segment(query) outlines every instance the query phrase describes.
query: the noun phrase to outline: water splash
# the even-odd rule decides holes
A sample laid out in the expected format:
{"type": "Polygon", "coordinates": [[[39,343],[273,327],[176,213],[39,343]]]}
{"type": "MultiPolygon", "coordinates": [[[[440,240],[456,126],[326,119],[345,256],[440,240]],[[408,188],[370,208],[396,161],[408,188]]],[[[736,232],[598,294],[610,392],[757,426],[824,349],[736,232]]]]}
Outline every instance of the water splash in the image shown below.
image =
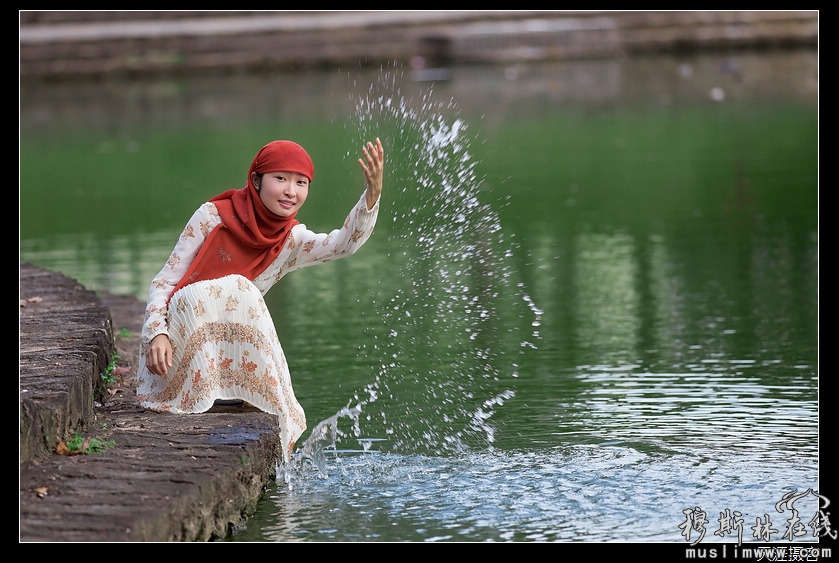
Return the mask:
{"type": "Polygon", "coordinates": [[[360,353],[382,360],[374,379],[335,415],[319,423],[285,469],[285,477],[309,465],[324,473],[326,451],[336,451],[340,442],[352,440],[368,451],[374,440],[378,451],[411,455],[454,455],[469,449],[485,450],[492,447],[496,429],[492,420],[498,408],[515,396],[514,384],[519,371],[519,355],[536,348],[541,312],[527,295],[512,266],[518,247],[503,231],[496,202],[485,201],[490,194],[482,191],[471,149],[474,140],[454,101],[437,102],[432,87],[414,96],[403,96],[398,85],[403,73],[397,68],[380,70],[377,82],[355,100],[355,119],[346,125],[354,147],[380,136],[386,148],[386,193],[378,221],[393,220],[388,236],[389,248],[398,249],[387,256],[392,275],[374,295],[374,321],[370,321],[373,344],[360,353]],[[414,368],[414,358],[422,358],[423,371],[414,368]]]}

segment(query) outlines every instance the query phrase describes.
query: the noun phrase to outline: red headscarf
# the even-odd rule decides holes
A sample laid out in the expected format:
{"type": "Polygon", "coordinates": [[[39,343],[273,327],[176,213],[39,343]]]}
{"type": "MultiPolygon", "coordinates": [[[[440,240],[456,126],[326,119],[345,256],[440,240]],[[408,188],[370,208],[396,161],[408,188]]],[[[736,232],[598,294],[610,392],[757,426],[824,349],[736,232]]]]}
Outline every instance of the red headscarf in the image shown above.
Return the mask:
{"type": "Polygon", "coordinates": [[[311,182],[314,174],[314,166],[308,153],[299,144],[286,140],[278,140],[265,145],[256,155],[249,169],[246,185],[242,188],[229,190],[212,198],[223,222],[210,232],[193,262],[170,296],[186,285],[199,281],[218,278],[239,273],[252,281],[273,262],[282,250],[293,226],[298,224],[294,214],[283,218],[269,211],[261,200],[251,178],[252,171],[258,174],[277,171],[293,172],[305,175],[311,182]]]}

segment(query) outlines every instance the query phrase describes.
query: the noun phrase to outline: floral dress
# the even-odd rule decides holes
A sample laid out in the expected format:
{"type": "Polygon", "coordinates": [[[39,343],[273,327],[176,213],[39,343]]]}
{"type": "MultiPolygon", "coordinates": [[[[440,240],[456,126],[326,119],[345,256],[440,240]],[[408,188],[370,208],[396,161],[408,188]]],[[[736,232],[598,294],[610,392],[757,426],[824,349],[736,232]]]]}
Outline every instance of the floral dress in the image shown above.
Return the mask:
{"type": "Polygon", "coordinates": [[[140,344],[137,392],[142,405],[151,410],[175,413],[201,413],[211,408],[216,399],[241,399],[264,411],[278,416],[283,458],[287,462],[296,441],[306,429],[305,413],[294,394],[287,362],[263,296],[283,276],[298,269],[348,256],[356,252],[371,235],[377,219],[379,203],[368,211],[363,193],[341,227],[329,233],[314,233],[301,223],[293,227],[285,246],[273,263],[253,281],[238,275],[196,282],[182,288],[167,302],[172,290],[182,277],[197,254],[206,236],[221,222],[214,203],[206,202],[190,218],[166,264],[151,283],[140,344]],[[145,357],[152,339],[163,333],[168,334],[173,348],[173,364],[165,378],[155,375],[147,369],[145,357]]]}

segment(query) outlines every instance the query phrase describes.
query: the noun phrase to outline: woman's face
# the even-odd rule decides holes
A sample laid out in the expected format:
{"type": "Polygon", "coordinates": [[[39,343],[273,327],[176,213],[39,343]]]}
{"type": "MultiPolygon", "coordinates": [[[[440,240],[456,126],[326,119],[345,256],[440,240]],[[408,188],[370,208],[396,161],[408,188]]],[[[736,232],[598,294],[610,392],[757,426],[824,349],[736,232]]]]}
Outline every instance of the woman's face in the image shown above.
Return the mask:
{"type": "Polygon", "coordinates": [[[264,173],[260,175],[254,172],[252,176],[252,182],[257,189],[262,203],[273,213],[282,217],[287,217],[293,215],[301,208],[307,197],[309,186],[309,179],[305,176],[296,172],[276,171],[264,173]]]}

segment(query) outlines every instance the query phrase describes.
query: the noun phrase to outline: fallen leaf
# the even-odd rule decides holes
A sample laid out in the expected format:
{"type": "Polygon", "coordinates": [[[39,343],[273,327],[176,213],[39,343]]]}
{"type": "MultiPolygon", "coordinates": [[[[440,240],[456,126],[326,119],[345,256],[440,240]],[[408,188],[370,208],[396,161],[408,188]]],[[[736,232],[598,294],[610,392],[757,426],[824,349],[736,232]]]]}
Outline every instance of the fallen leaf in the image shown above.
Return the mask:
{"type": "Polygon", "coordinates": [[[108,393],[112,396],[119,392],[121,392],[124,390],[120,389],[107,389],[108,393]]]}
{"type": "Polygon", "coordinates": [[[32,303],[38,303],[43,301],[43,297],[39,297],[35,296],[37,297],[31,297],[26,300],[27,302],[32,303]]]}
{"type": "Polygon", "coordinates": [[[49,488],[48,486],[44,486],[40,487],[37,487],[35,490],[36,495],[40,498],[47,496],[49,488]]]}
{"type": "Polygon", "coordinates": [[[130,367],[126,366],[119,366],[114,369],[115,376],[116,375],[120,376],[128,374],[130,371],[130,367]]]}
{"type": "MultiPolygon", "coordinates": [[[[56,448],[56,453],[62,455],[71,456],[75,456],[83,454],[85,450],[84,449],[76,451],[70,450],[63,441],[60,441],[56,448]]],[[[87,446],[87,443],[84,445],[87,446]]]]}

